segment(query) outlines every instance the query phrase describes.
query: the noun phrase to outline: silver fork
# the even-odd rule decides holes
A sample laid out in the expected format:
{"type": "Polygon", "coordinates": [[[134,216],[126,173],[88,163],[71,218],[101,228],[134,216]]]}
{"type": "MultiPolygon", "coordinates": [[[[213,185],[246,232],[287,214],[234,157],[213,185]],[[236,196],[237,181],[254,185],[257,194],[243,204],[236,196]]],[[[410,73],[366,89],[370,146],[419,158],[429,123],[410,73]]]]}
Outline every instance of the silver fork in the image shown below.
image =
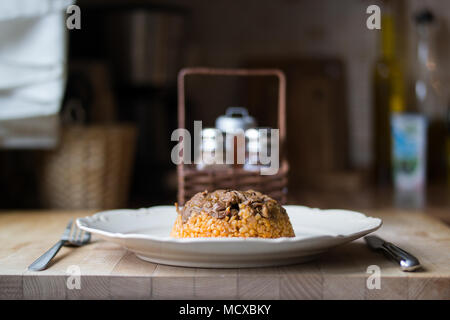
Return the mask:
{"type": "Polygon", "coordinates": [[[27,269],[34,271],[40,271],[46,269],[49,263],[63,246],[71,246],[78,247],[88,243],[91,237],[91,234],[80,229],[75,225],[73,225],[73,221],[70,220],[60,240],[51,248],[31,264],[27,269]]]}

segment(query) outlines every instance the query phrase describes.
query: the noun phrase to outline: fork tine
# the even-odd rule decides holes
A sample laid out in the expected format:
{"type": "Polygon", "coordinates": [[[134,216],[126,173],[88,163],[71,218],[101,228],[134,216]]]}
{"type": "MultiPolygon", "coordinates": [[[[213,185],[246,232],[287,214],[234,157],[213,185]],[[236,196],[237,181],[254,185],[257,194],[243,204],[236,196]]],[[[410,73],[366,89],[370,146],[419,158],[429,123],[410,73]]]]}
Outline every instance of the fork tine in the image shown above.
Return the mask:
{"type": "Polygon", "coordinates": [[[73,220],[71,219],[67,225],[63,233],[62,237],[65,237],[69,238],[72,230],[73,220]]]}
{"type": "Polygon", "coordinates": [[[78,229],[76,225],[73,225],[71,236],[71,240],[73,240],[75,238],[78,231],[78,229]]]}
{"type": "Polygon", "coordinates": [[[71,237],[71,241],[74,242],[76,242],[78,237],[79,237],[79,235],[81,231],[76,225],[74,228],[74,231],[71,237]]]}
{"type": "Polygon", "coordinates": [[[80,246],[89,242],[91,237],[90,233],[85,231],[81,229],[75,224],[72,225],[72,221],[70,221],[68,227],[71,226],[71,230],[67,229],[69,233],[67,235],[67,240],[69,243],[69,245],[78,246],[80,246]]]}
{"type": "Polygon", "coordinates": [[[88,243],[90,241],[91,237],[91,233],[89,232],[85,232],[83,238],[85,239],[81,240],[84,242],[82,243],[88,243]]]}
{"type": "Polygon", "coordinates": [[[77,240],[79,242],[81,242],[84,234],[84,231],[80,229],[80,231],[78,235],[77,240]]]}

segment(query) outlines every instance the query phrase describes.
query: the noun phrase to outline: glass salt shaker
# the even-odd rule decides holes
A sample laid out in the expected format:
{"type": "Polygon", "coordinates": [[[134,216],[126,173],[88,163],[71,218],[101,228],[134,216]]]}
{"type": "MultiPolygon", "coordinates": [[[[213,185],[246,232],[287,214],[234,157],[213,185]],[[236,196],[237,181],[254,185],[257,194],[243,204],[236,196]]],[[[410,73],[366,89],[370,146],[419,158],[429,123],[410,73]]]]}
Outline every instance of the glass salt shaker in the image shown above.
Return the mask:
{"type": "Polygon", "coordinates": [[[261,166],[267,166],[271,164],[263,164],[261,157],[261,152],[268,156],[271,149],[271,128],[267,127],[263,128],[251,128],[245,131],[246,145],[246,161],[244,167],[244,169],[251,171],[255,170],[259,170],[261,166]]]}
{"type": "Polygon", "coordinates": [[[225,164],[224,162],[223,143],[223,135],[221,131],[215,128],[204,128],[201,133],[201,140],[199,156],[196,160],[197,168],[199,170],[216,168],[214,169],[224,168],[225,164]]]}

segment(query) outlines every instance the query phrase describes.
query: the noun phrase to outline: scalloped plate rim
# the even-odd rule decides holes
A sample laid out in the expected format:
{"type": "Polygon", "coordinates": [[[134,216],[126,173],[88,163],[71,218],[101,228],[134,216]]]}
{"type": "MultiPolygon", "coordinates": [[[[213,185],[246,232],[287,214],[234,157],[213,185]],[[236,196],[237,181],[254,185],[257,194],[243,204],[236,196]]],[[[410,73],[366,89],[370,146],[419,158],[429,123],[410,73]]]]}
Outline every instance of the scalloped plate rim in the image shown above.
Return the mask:
{"type": "Polygon", "coordinates": [[[152,240],[157,242],[184,243],[200,243],[229,242],[261,242],[265,243],[294,242],[323,237],[330,238],[350,238],[362,234],[361,236],[375,231],[381,227],[383,223],[381,219],[364,215],[363,213],[351,210],[337,209],[321,209],[295,205],[285,205],[286,210],[292,207],[302,208],[312,210],[323,213],[328,213],[331,211],[336,211],[348,213],[357,214],[362,218],[379,220],[379,224],[373,227],[348,234],[335,234],[311,235],[307,237],[283,237],[274,239],[260,238],[253,238],[235,237],[229,238],[225,237],[221,238],[204,237],[200,238],[184,238],[184,239],[169,237],[153,236],[148,234],[136,233],[131,233],[111,232],[89,226],[89,220],[93,218],[99,217],[111,214],[116,214],[121,212],[125,213],[142,213],[151,214],[154,210],[174,208],[173,206],[163,205],[145,208],[135,209],[118,209],[102,211],[98,212],[93,215],[80,218],[76,220],[77,225],[80,229],[109,238],[132,239],[152,240]]]}

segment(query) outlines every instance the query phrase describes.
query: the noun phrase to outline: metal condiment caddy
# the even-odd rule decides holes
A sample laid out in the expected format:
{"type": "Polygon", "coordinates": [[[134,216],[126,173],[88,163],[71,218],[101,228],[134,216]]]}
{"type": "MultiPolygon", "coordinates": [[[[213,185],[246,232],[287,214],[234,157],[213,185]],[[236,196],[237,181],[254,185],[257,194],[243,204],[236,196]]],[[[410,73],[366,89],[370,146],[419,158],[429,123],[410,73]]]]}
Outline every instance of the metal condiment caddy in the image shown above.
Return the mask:
{"type": "MultiPolygon", "coordinates": [[[[201,168],[183,163],[179,164],[177,169],[178,177],[178,202],[181,206],[196,193],[205,190],[212,191],[218,189],[230,189],[243,190],[254,189],[270,196],[284,203],[286,202],[288,172],[289,168],[285,150],[286,130],[286,105],[285,101],[286,82],[284,73],[278,69],[234,69],[202,68],[183,68],[178,75],[178,128],[185,128],[186,111],[185,100],[185,76],[190,75],[233,76],[276,76],[278,80],[278,118],[279,140],[279,171],[273,175],[261,175],[259,170],[249,170],[247,166],[235,166],[223,167],[218,171],[217,167],[201,168]]],[[[242,123],[246,129],[252,127],[257,123],[241,108],[229,108],[226,115],[218,118],[215,126],[222,128],[233,126],[227,117],[233,113],[241,113],[242,123]]],[[[246,145],[247,155],[253,148],[250,151],[246,145]]]]}

